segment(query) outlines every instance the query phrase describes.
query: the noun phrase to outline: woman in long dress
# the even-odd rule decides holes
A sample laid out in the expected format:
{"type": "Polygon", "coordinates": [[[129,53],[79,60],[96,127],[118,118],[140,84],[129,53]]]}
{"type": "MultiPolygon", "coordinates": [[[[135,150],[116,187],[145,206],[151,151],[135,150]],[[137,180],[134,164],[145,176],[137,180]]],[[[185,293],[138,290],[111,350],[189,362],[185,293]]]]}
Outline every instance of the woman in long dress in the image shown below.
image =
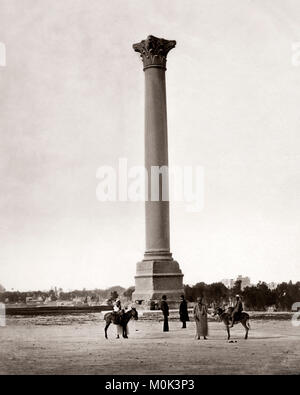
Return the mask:
{"type": "Polygon", "coordinates": [[[207,313],[207,309],[206,305],[202,303],[202,298],[200,297],[198,298],[197,299],[197,303],[195,307],[194,308],[194,319],[195,317],[197,335],[198,341],[202,335],[206,341],[206,336],[208,336],[208,332],[207,313]]]}

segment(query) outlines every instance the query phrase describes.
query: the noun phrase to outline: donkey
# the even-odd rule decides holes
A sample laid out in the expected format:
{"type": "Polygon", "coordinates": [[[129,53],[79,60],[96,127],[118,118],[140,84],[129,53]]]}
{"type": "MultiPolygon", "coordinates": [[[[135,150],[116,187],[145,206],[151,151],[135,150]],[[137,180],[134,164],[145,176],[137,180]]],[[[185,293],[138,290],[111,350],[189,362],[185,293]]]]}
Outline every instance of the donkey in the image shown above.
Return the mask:
{"type": "MultiPolygon", "coordinates": [[[[231,322],[231,316],[233,309],[232,307],[228,308],[227,312],[223,309],[219,307],[215,310],[215,311],[213,315],[218,315],[220,319],[224,324],[226,326],[228,337],[228,341],[230,338],[230,329],[229,329],[231,322]]],[[[238,319],[235,319],[234,324],[238,323],[242,324],[246,331],[245,338],[246,340],[248,337],[248,332],[250,328],[249,318],[250,320],[249,313],[243,312],[239,315],[238,319]]]]}
{"type": "Polygon", "coordinates": [[[107,340],[107,330],[111,323],[112,323],[116,325],[120,325],[122,328],[122,332],[123,338],[128,338],[127,333],[127,325],[131,318],[138,320],[138,314],[137,310],[133,307],[128,311],[122,314],[114,312],[109,312],[105,314],[104,319],[106,321],[105,332],[105,337],[107,340]]]}

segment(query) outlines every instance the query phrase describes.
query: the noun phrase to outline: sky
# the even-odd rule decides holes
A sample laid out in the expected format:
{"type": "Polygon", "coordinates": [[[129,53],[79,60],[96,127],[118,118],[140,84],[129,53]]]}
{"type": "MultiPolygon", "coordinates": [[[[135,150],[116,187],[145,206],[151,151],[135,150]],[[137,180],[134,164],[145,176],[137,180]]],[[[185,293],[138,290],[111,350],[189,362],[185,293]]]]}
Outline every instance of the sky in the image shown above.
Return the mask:
{"type": "Polygon", "coordinates": [[[8,290],[48,289],[55,286],[66,289],[103,288],[118,284],[126,287],[134,284],[136,262],[142,259],[145,247],[143,202],[99,202],[96,197],[98,167],[103,165],[117,167],[119,158],[128,158],[128,166],[143,165],[144,115],[144,77],[140,58],[131,45],[150,35],[177,40],[177,46],[168,54],[167,91],[170,165],[204,167],[204,208],[198,213],[188,213],[183,203],[172,203],[171,208],[171,249],[184,274],[184,283],[212,282],[242,274],[250,277],[252,281],[300,281],[300,112],[300,65],[293,62],[293,49],[300,41],[300,3],[296,0],[126,0],[0,0],[0,41],[6,47],[6,67],[0,66],[0,283],[8,290]]]}

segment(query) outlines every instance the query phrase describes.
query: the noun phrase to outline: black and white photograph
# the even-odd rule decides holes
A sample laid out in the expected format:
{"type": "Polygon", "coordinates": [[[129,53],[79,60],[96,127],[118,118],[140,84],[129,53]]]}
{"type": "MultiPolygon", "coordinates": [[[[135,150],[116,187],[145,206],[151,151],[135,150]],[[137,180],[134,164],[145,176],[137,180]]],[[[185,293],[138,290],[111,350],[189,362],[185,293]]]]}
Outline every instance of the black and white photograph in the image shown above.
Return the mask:
{"type": "Polygon", "coordinates": [[[202,376],[266,376],[300,375],[300,1],[292,0],[0,0],[0,376],[102,376],[103,391],[200,391],[202,376]]]}

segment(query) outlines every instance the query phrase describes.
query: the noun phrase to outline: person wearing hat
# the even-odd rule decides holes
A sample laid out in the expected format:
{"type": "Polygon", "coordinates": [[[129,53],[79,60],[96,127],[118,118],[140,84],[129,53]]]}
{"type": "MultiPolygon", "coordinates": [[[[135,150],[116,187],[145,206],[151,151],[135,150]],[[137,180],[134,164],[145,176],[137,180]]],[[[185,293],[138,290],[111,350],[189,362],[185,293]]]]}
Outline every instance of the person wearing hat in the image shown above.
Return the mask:
{"type": "Polygon", "coordinates": [[[208,334],[208,332],[207,313],[208,313],[206,305],[203,303],[203,299],[202,297],[198,297],[197,299],[197,303],[194,308],[194,316],[196,325],[196,329],[197,333],[196,334],[199,340],[201,336],[203,336],[205,341],[208,334]]]}
{"type": "Polygon", "coordinates": [[[114,306],[113,308],[114,312],[118,312],[117,313],[121,311],[122,310],[121,306],[121,302],[120,299],[116,299],[115,304],[114,302],[114,306]]]}
{"type": "Polygon", "coordinates": [[[167,301],[166,303],[167,297],[168,296],[164,295],[162,297],[161,305],[161,309],[163,313],[164,319],[163,330],[164,332],[168,332],[169,330],[168,320],[169,312],[169,307],[167,301]]]}
{"type": "Polygon", "coordinates": [[[187,302],[185,299],[184,295],[181,295],[180,297],[181,301],[179,309],[180,320],[182,323],[182,328],[186,328],[186,322],[189,321],[189,317],[188,313],[187,302]]]}
{"type": "Polygon", "coordinates": [[[236,303],[232,312],[232,317],[231,315],[232,322],[230,327],[232,328],[234,325],[235,320],[238,320],[240,315],[241,314],[243,310],[243,306],[242,302],[240,298],[240,295],[236,295],[236,303]]]}

